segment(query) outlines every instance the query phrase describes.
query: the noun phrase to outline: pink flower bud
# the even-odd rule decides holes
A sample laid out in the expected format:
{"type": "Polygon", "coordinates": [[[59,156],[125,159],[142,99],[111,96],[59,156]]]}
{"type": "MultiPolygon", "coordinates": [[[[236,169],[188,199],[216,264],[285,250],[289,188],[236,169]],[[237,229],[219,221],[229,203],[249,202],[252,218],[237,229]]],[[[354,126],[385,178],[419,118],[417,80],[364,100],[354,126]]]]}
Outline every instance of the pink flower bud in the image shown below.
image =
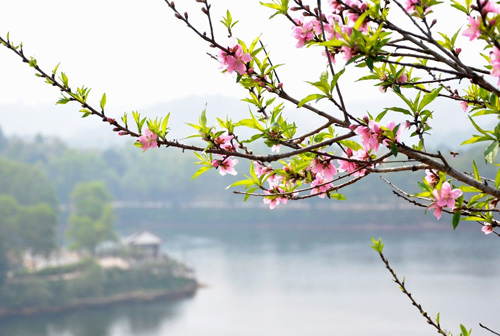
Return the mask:
{"type": "Polygon", "coordinates": [[[118,135],[123,136],[128,134],[128,132],[124,131],[120,131],[118,134],[118,135]]]}

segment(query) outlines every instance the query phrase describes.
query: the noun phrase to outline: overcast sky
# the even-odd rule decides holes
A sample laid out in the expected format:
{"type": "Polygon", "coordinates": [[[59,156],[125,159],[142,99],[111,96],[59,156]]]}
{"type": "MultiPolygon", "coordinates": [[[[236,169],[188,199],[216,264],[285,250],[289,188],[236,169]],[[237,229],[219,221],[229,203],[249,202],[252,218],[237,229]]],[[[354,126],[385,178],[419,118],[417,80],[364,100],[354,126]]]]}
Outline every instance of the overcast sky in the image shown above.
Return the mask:
{"type": "MultiPolygon", "coordinates": [[[[50,71],[61,61],[59,69],[67,73],[72,89],[83,84],[92,88],[90,102],[97,104],[103,92],[107,94],[107,112],[115,116],[121,115],[124,111],[141,110],[169,101],[194,95],[223,95],[243,99],[245,91],[234,83],[234,76],[221,74],[217,63],[205,53],[213,51],[180,21],[173,17],[172,12],[163,0],[87,0],[83,2],[72,0],[17,0],[8,2],[1,7],[0,34],[10,33],[11,41],[23,42],[26,55],[35,57],[41,67],[50,71]]],[[[315,91],[304,81],[315,81],[326,65],[317,48],[296,49],[289,23],[281,16],[269,21],[272,10],[260,6],[258,0],[213,0],[213,13],[218,39],[223,42],[226,38],[226,33],[218,22],[226,8],[230,8],[234,18],[241,21],[235,28],[235,35],[248,42],[261,34],[274,63],[287,63],[278,73],[288,91],[302,97],[315,91]]],[[[35,77],[33,71],[6,48],[0,48],[0,105],[52,106],[59,98],[57,90],[35,77]]],[[[342,88],[347,100],[355,104],[362,114],[387,99],[368,83],[351,83],[342,79],[342,88]]],[[[200,4],[193,0],[180,0],[175,3],[180,11],[188,11],[193,21],[202,32],[207,30],[206,17],[200,12],[200,4]]],[[[452,120],[459,126],[465,122],[464,115],[452,120]]],[[[44,118],[40,115],[39,126],[43,127],[44,118]]],[[[458,111],[457,106],[452,106],[446,110],[458,111]]],[[[440,24],[447,16],[440,16],[440,24]]]]}

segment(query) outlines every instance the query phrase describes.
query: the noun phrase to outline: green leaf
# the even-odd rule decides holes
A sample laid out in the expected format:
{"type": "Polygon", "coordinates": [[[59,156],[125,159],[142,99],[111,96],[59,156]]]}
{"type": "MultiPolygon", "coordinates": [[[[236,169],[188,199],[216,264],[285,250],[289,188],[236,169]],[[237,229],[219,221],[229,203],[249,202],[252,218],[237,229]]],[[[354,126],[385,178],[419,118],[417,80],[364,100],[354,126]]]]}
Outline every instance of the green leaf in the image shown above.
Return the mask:
{"type": "Polygon", "coordinates": [[[247,187],[251,186],[255,184],[253,180],[248,179],[246,180],[240,180],[233,183],[226,187],[226,189],[227,189],[238,186],[243,186],[247,187]]]}
{"type": "Polygon", "coordinates": [[[244,202],[249,198],[251,193],[255,192],[258,188],[259,187],[254,187],[256,188],[251,188],[247,190],[247,193],[244,198],[244,202]]]}
{"type": "Polygon", "coordinates": [[[456,229],[459,224],[461,217],[461,215],[460,210],[458,210],[454,212],[452,222],[453,228],[456,229]]]}
{"type": "Polygon", "coordinates": [[[100,102],[100,107],[103,112],[106,102],[106,95],[104,92],[100,102]]]}
{"type": "Polygon", "coordinates": [[[474,143],[484,141],[488,141],[492,140],[492,138],[488,136],[473,136],[473,137],[461,143],[461,145],[465,145],[474,143]]]}
{"type": "Polygon", "coordinates": [[[68,78],[65,73],[61,72],[61,76],[60,79],[62,80],[64,88],[68,88],[69,84],[68,85],[69,81],[68,78]]]}
{"type": "Polygon", "coordinates": [[[202,112],[199,120],[200,122],[200,126],[205,127],[206,127],[207,122],[206,113],[206,107],[202,112]]]}
{"type": "Polygon", "coordinates": [[[497,188],[498,189],[500,185],[500,168],[497,172],[495,180],[495,188],[497,188]]]}
{"type": "Polygon", "coordinates": [[[55,75],[57,71],[59,66],[60,66],[60,64],[59,62],[53,70],[52,69],[52,74],[55,75]]]}
{"type": "Polygon", "coordinates": [[[69,98],[65,97],[61,98],[55,103],[58,104],[67,104],[70,100],[69,98]]]}
{"type": "Polygon", "coordinates": [[[485,131],[478,126],[470,116],[469,115],[469,119],[477,131],[478,131],[485,136],[491,138],[489,139],[494,140],[494,138],[485,131]]]}
{"type": "Polygon", "coordinates": [[[164,137],[166,134],[166,132],[167,128],[170,115],[170,113],[169,112],[163,121],[162,125],[161,126],[161,133],[164,137]]]}
{"type": "Polygon", "coordinates": [[[341,76],[343,75],[346,69],[344,67],[343,69],[334,75],[330,84],[331,91],[332,90],[335,88],[335,87],[340,77],[341,76]]]}
{"type": "Polygon", "coordinates": [[[469,336],[471,332],[471,330],[468,331],[465,326],[461,324],[460,327],[461,331],[461,335],[465,336],[469,336]]]}
{"type": "Polygon", "coordinates": [[[420,103],[418,107],[419,112],[420,111],[426,106],[436,99],[440,92],[442,88],[443,87],[438,87],[440,88],[435,89],[430,93],[426,94],[420,103]]]}
{"type": "Polygon", "coordinates": [[[322,94],[311,94],[303,99],[298,103],[297,107],[300,108],[305,104],[313,100],[315,100],[317,101],[324,98],[327,98],[327,96],[322,94]]]}
{"type": "Polygon", "coordinates": [[[340,143],[345,146],[355,151],[357,151],[364,148],[361,145],[356,142],[349,140],[341,140],[340,143]]]}
{"type": "Polygon", "coordinates": [[[374,59],[370,57],[367,57],[365,63],[366,61],[366,64],[370,70],[371,71],[373,71],[374,65],[374,59]]]}
{"type": "Polygon", "coordinates": [[[398,153],[398,148],[395,142],[394,141],[391,145],[391,152],[396,158],[398,153]]]}
{"type": "Polygon", "coordinates": [[[495,159],[498,153],[499,147],[499,146],[498,142],[495,141],[490,144],[485,151],[484,154],[486,162],[491,163],[489,164],[494,164],[495,159]]]}
{"type": "Polygon", "coordinates": [[[275,0],[275,2],[273,3],[268,3],[260,2],[261,5],[266,7],[271,8],[276,10],[276,13],[271,16],[270,18],[272,18],[277,15],[280,14],[286,15],[288,11],[288,6],[289,0],[283,0],[279,1],[279,2],[275,0]]]}
{"type": "Polygon", "coordinates": [[[341,200],[346,200],[346,197],[342,194],[338,193],[334,193],[329,195],[332,199],[341,200]]]}
{"type": "Polygon", "coordinates": [[[377,240],[376,240],[373,238],[371,238],[371,239],[373,243],[374,244],[369,246],[374,249],[377,253],[382,254],[384,246],[384,245],[381,240],[381,238],[380,238],[377,240]]]}
{"type": "Polygon", "coordinates": [[[192,180],[198,177],[199,176],[212,168],[212,166],[210,166],[206,165],[208,166],[203,166],[199,168],[191,178],[192,180]]]}
{"type": "Polygon", "coordinates": [[[478,171],[477,166],[474,160],[473,161],[473,168],[474,178],[479,181],[480,180],[480,176],[478,171]]]}

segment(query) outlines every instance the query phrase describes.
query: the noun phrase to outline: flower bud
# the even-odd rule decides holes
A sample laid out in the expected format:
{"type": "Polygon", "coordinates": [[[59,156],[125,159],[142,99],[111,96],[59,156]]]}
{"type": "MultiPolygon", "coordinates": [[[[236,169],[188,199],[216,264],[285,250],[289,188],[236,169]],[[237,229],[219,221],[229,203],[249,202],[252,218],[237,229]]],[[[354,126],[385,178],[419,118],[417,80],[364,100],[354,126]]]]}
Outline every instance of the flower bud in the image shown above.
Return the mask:
{"type": "Polygon", "coordinates": [[[128,134],[128,132],[124,131],[120,131],[118,134],[118,135],[123,136],[128,134]]]}

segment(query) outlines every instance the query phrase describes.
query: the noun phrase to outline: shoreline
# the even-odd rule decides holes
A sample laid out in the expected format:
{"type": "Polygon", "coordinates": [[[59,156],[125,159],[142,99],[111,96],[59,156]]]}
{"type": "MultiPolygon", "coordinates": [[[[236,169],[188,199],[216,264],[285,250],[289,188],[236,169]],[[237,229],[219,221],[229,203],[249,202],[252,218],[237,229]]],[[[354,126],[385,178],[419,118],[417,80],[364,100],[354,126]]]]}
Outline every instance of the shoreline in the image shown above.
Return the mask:
{"type": "Polygon", "coordinates": [[[173,300],[191,297],[195,296],[197,289],[204,286],[195,281],[192,283],[176,289],[164,290],[141,290],[104,297],[82,299],[70,304],[62,306],[25,308],[12,310],[0,308],[0,320],[12,317],[18,317],[38,315],[53,314],[96,308],[108,307],[124,303],[131,303],[152,302],[162,300],[173,300]]]}

